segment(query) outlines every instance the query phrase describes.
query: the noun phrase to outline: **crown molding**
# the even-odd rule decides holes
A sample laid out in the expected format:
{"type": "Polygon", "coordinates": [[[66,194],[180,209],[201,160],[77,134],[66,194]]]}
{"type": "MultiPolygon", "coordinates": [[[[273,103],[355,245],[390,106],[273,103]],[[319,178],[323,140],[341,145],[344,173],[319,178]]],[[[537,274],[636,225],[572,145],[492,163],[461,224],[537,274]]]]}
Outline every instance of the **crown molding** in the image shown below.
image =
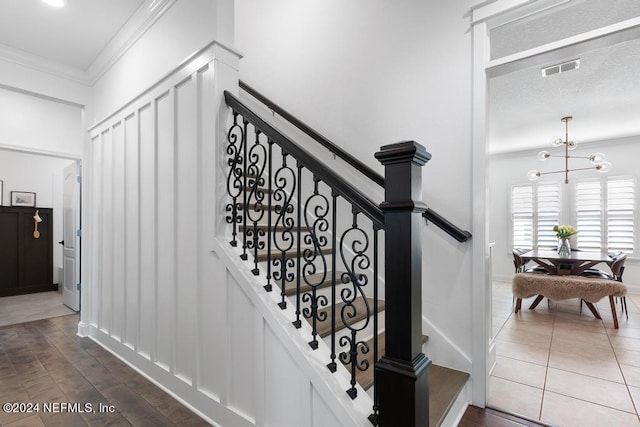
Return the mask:
{"type": "Polygon", "coordinates": [[[175,4],[177,0],[146,0],[97,57],[89,67],[87,71],[87,77],[90,85],[92,85],[118,61],[155,23],[159,18],[175,4]]]}
{"type": "Polygon", "coordinates": [[[12,63],[41,72],[49,74],[87,85],[88,85],[88,80],[85,72],[77,68],[68,66],[60,63],[45,59],[41,57],[6,45],[0,44],[0,60],[12,63]]]}
{"type": "MultiPolygon", "coordinates": [[[[63,159],[77,160],[82,160],[82,153],[72,153],[53,151],[45,150],[24,146],[10,144],[0,141],[0,150],[9,151],[19,153],[43,156],[48,157],[53,157],[63,159]]],[[[0,193],[0,197],[2,196],[0,193]]]]}
{"type": "Polygon", "coordinates": [[[91,86],[121,58],[155,23],[178,0],[145,0],[131,17],[99,54],[87,70],[72,67],[34,55],[6,45],[0,44],[0,60],[14,63],[24,67],[32,69],[86,85],[91,86]]]}

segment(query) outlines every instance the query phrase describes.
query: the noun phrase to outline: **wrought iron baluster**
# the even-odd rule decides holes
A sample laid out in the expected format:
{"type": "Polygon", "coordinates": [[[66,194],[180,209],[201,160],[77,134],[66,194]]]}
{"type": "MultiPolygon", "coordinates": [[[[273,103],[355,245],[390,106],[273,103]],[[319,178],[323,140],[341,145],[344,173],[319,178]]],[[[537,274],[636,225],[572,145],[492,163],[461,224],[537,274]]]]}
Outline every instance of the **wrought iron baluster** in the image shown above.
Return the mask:
{"type": "Polygon", "coordinates": [[[232,247],[236,247],[238,243],[237,241],[238,225],[241,221],[243,216],[238,213],[243,208],[238,199],[243,192],[242,170],[243,164],[243,159],[242,154],[245,138],[245,134],[243,128],[238,122],[238,118],[239,114],[233,110],[233,123],[228,132],[227,139],[228,144],[226,148],[226,152],[229,156],[227,163],[230,168],[227,178],[227,194],[231,197],[232,201],[225,206],[225,211],[230,212],[225,219],[227,223],[232,224],[232,238],[230,242],[232,247]]]}
{"type": "Polygon", "coordinates": [[[368,278],[364,271],[370,267],[370,259],[366,252],[369,246],[369,238],[367,234],[358,224],[358,212],[354,206],[352,227],[344,232],[341,237],[339,246],[341,258],[346,271],[342,276],[344,282],[352,286],[344,288],[339,293],[344,304],[341,309],[341,320],[346,328],[350,331],[350,336],[342,336],[339,341],[341,347],[348,347],[348,351],[341,352],[339,356],[342,363],[349,366],[351,377],[351,387],[346,392],[353,399],[357,398],[356,379],[356,370],[364,371],[369,368],[369,363],[366,359],[358,360],[358,353],[367,354],[370,350],[366,341],[359,341],[358,333],[368,326],[372,315],[371,308],[365,294],[364,289],[368,283],[368,278]],[[362,298],[365,310],[363,323],[360,327],[356,327],[358,314],[358,310],[355,304],[358,298],[362,298]],[[349,262],[347,259],[347,247],[353,255],[349,262]]]}
{"type": "MultiPolygon", "coordinates": [[[[312,248],[306,248],[303,253],[304,266],[302,270],[302,278],[307,285],[311,287],[310,291],[302,295],[302,300],[310,305],[303,310],[304,318],[311,319],[312,329],[312,340],[308,344],[314,349],[318,349],[317,330],[317,322],[327,320],[327,312],[319,312],[319,308],[328,306],[328,298],[324,295],[318,295],[318,287],[327,279],[327,260],[322,250],[328,245],[328,240],[325,234],[329,228],[327,217],[329,213],[329,200],[318,191],[319,178],[314,176],[314,192],[306,201],[304,207],[304,222],[306,233],[304,237],[304,243],[312,248]],[[319,269],[316,263],[321,264],[319,269]]],[[[301,259],[299,264],[303,264],[301,259]]]]}
{"type": "Polygon", "coordinates": [[[266,284],[263,288],[268,292],[272,291],[271,277],[272,279],[271,270],[271,266],[272,232],[272,222],[273,200],[272,194],[273,188],[272,189],[273,175],[273,161],[272,157],[273,153],[273,146],[274,142],[269,137],[268,142],[268,199],[267,222],[267,267],[266,284]]]}
{"type": "Polygon", "coordinates": [[[375,364],[379,359],[379,330],[378,317],[379,309],[378,305],[379,297],[378,289],[379,285],[378,279],[379,267],[379,245],[379,233],[380,229],[377,225],[373,224],[373,257],[374,261],[373,278],[373,293],[374,303],[373,326],[374,331],[373,342],[373,358],[374,366],[372,367],[373,371],[373,412],[368,418],[373,425],[378,425],[378,391],[376,386],[377,382],[377,373],[375,369],[375,364]]]}
{"type": "Polygon", "coordinates": [[[247,147],[248,143],[246,138],[248,127],[249,122],[243,118],[243,135],[245,136],[244,141],[243,158],[243,162],[242,180],[243,184],[242,188],[243,192],[243,202],[242,206],[243,212],[242,222],[243,238],[243,243],[242,247],[243,251],[240,257],[243,261],[248,259],[247,250],[247,209],[248,205],[247,198],[247,173],[248,151],[247,147]]]}
{"type": "Polygon", "coordinates": [[[301,217],[302,195],[302,166],[300,162],[297,162],[297,200],[298,204],[296,224],[296,278],[295,276],[296,284],[296,318],[292,323],[297,329],[301,328],[301,321],[300,317],[301,311],[301,297],[300,293],[301,273],[301,217]]]}
{"type": "Polygon", "coordinates": [[[331,348],[330,361],[327,367],[333,373],[335,373],[337,369],[336,358],[336,324],[335,320],[336,296],[336,271],[337,249],[337,199],[338,195],[333,189],[331,193],[332,201],[332,233],[331,261],[332,265],[331,290],[331,307],[330,311],[331,321],[331,333],[330,338],[331,342],[330,346],[331,348]]]}
{"type": "Polygon", "coordinates": [[[294,235],[293,230],[295,226],[295,222],[291,215],[295,209],[291,202],[296,186],[296,175],[292,168],[287,165],[288,154],[282,151],[282,165],[276,172],[274,176],[274,181],[275,189],[273,194],[273,198],[277,204],[275,210],[277,216],[274,228],[273,239],[273,243],[276,249],[280,252],[280,256],[273,259],[273,266],[278,268],[273,273],[273,279],[280,282],[281,290],[281,300],[278,304],[281,309],[287,308],[286,295],[286,283],[294,280],[294,273],[292,270],[295,265],[295,260],[287,254],[293,248],[294,242],[294,235]]]}
{"type": "Polygon", "coordinates": [[[264,237],[266,233],[259,223],[264,217],[264,192],[263,187],[265,183],[265,179],[263,175],[266,164],[266,150],[260,139],[261,131],[255,128],[255,138],[254,143],[248,151],[249,164],[247,168],[247,176],[249,187],[249,196],[247,202],[250,204],[245,207],[247,214],[247,218],[251,223],[250,227],[245,229],[245,233],[249,239],[247,242],[247,249],[253,250],[254,262],[254,267],[251,272],[255,275],[259,275],[258,260],[258,252],[265,247],[264,237]]]}

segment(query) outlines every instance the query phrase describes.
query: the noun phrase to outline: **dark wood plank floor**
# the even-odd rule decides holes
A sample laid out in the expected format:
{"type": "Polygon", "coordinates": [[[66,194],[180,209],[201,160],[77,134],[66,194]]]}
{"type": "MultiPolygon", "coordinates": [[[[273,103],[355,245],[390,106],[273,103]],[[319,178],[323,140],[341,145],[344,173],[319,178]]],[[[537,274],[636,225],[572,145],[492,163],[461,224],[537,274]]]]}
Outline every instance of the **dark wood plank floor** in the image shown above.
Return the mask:
{"type": "MultiPolygon", "coordinates": [[[[14,325],[0,327],[0,404],[11,402],[29,404],[39,403],[39,412],[11,411],[0,410],[0,426],[6,427],[57,426],[63,427],[76,426],[210,426],[206,422],[93,341],[76,335],[78,319],[76,314],[14,325]],[[73,411],[68,405],[65,411],[62,405],[53,406],[57,404],[82,404],[73,411]],[[90,404],[91,408],[78,413],[78,409],[88,409],[84,404],[90,404]],[[114,410],[101,412],[99,408],[108,408],[114,410]],[[50,405],[47,412],[44,407],[45,402],[50,405]]],[[[492,409],[469,406],[458,427],[536,427],[544,425],[526,420],[492,409]]]]}
{"type": "Polygon", "coordinates": [[[459,427],[538,427],[542,426],[547,427],[547,425],[531,421],[490,408],[481,408],[469,405],[458,426],[459,427]]]}
{"type": "Polygon", "coordinates": [[[88,338],[81,338],[76,335],[78,315],[70,315],[15,325],[0,327],[0,404],[14,402],[30,404],[39,403],[39,412],[28,413],[23,410],[16,412],[0,409],[0,427],[56,426],[64,427],[77,426],[210,426],[206,422],[128,366],[88,338]],[[53,403],[73,404],[80,403],[80,407],[64,407],[53,403]],[[44,403],[50,404],[46,413],[44,403]],[[77,409],[90,409],[80,413],[77,409]]]}

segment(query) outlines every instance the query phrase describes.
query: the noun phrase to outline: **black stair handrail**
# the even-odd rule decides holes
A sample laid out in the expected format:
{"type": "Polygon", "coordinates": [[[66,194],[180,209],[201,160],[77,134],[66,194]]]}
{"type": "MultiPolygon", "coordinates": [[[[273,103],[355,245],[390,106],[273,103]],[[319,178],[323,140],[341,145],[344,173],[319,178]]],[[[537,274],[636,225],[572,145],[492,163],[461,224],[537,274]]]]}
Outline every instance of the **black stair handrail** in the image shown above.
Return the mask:
{"type": "MultiPolygon", "coordinates": [[[[385,187],[385,178],[376,172],[358,159],[348,153],[315,130],[256,90],[241,80],[239,80],[239,87],[259,101],[280,116],[286,120],[334,154],[356,169],[359,172],[383,188],[385,187]]],[[[459,242],[466,242],[472,237],[471,233],[456,226],[445,218],[428,207],[423,216],[426,220],[431,222],[440,228],[459,242]]]]}
{"type": "Polygon", "coordinates": [[[371,220],[377,226],[384,230],[384,216],[378,205],[364,195],[358,190],[336,174],[335,172],[314,156],[296,144],[252,111],[230,92],[224,91],[225,103],[251,123],[272,141],[278,145],[321,180],[333,189],[338,194],[348,201],[371,220]]]}

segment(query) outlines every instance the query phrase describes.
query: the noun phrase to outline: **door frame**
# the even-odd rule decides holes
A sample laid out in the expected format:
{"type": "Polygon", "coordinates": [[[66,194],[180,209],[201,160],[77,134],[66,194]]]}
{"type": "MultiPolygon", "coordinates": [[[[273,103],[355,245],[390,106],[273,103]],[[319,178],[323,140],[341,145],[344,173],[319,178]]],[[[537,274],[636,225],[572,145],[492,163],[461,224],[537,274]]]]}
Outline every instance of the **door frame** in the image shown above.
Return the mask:
{"type": "Polygon", "coordinates": [[[491,308],[492,288],[489,226],[488,149],[488,128],[489,108],[488,85],[491,78],[522,69],[544,64],[569,54],[574,55],[600,47],[640,37],[640,17],[634,18],[527,50],[491,61],[489,32],[492,27],[526,15],[565,4],[568,0],[498,0],[490,3],[484,1],[471,7],[472,51],[472,160],[473,228],[474,232],[472,273],[472,353],[474,362],[472,370],[472,403],[477,406],[485,407],[488,393],[488,377],[495,363],[495,343],[493,339],[491,320],[492,316],[491,308]]]}
{"type": "MultiPolygon", "coordinates": [[[[70,153],[43,150],[35,148],[18,146],[0,143],[0,151],[9,151],[19,153],[27,154],[60,159],[64,159],[78,163],[79,172],[81,169],[83,156],[70,153]]],[[[79,214],[81,214],[81,192],[77,207],[79,214]]],[[[53,242],[53,245],[58,245],[58,242],[53,242]]],[[[78,261],[80,261],[80,253],[78,256],[78,261]]],[[[54,268],[58,268],[57,267],[54,262],[54,268]]]]}
{"type": "MultiPolygon", "coordinates": [[[[73,207],[73,213],[75,230],[74,234],[75,238],[74,259],[75,257],[74,272],[74,286],[77,286],[75,292],[77,296],[73,295],[77,300],[77,304],[72,305],[77,306],[77,312],[81,311],[81,287],[79,286],[81,282],[82,262],[82,235],[81,237],[82,224],[82,161],[77,159],[74,163],[75,182],[76,186],[74,190],[73,207]]],[[[66,283],[65,278],[67,273],[65,266],[65,245],[63,244],[63,270],[62,285],[63,303],[73,310],[76,309],[68,304],[65,296],[66,289],[65,288],[66,283]]],[[[64,202],[64,177],[62,186],[63,192],[63,243],[65,241],[64,228],[65,221],[64,202]]]]}

